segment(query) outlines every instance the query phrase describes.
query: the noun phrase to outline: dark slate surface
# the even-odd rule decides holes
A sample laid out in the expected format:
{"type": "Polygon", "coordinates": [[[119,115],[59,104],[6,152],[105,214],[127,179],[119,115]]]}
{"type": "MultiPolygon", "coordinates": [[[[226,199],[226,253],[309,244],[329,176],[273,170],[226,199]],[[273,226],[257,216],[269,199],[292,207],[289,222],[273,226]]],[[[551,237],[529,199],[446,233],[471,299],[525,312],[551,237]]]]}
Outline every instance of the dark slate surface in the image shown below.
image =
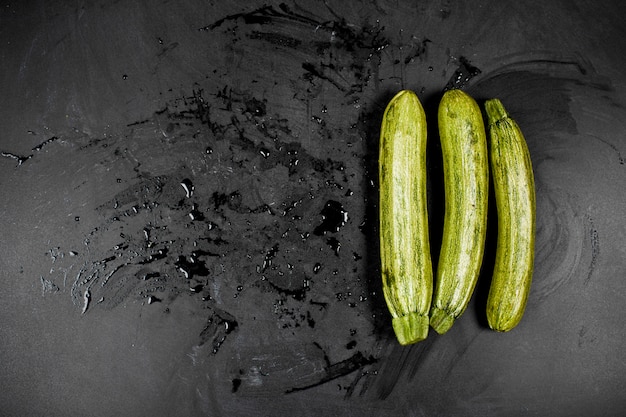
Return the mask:
{"type": "Polygon", "coordinates": [[[271,2],[145,1],[45,1],[3,2],[0,11],[0,254],[0,416],[396,416],[563,416],[616,415],[626,410],[625,295],[624,227],[626,58],[623,2],[601,7],[588,0],[548,2],[480,1],[271,2]],[[401,88],[415,89],[424,104],[430,124],[430,211],[435,249],[441,224],[442,195],[434,119],[439,98],[445,87],[463,88],[479,100],[499,97],[526,134],[535,169],[538,220],[535,276],[526,316],[513,332],[497,335],[485,326],[484,309],[494,237],[489,238],[485,269],[468,310],[449,332],[409,347],[397,345],[380,289],[377,224],[377,150],[380,119],[388,99],[401,88]]]}

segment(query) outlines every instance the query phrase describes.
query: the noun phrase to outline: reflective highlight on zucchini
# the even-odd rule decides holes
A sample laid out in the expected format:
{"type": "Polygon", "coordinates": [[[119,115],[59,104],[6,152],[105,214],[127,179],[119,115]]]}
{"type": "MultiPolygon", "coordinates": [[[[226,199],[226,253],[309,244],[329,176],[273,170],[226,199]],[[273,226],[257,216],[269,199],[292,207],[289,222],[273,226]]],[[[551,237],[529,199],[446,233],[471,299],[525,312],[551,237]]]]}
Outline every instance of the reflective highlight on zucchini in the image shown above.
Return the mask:
{"type": "Polygon", "coordinates": [[[489,325],[493,330],[504,332],[511,330],[519,323],[524,313],[532,280],[534,257],[536,203],[534,179],[530,154],[524,137],[517,123],[510,118],[499,99],[486,100],[485,107],[488,121],[490,160],[498,219],[498,230],[496,254],[494,270],[487,302],[486,312],[489,325]]]}
{"type": "Polygon", "coordinates": [[[392,318],[392,325],[398,341],[401,345],[408,345],[425,339],[428,335],[429,319],[428,315],[432,297],[433,278],[429,239],[426,191],[426,121],[423,108],[416,94],[409,90],[402,90],[391,99],[384,113],[381,128],[379,149],[380,223],[380,247],[383,293],[392,318]]]}
{"type": "Polygon", "coordinates": [[[489,177],[489,170],[486,135],[482,114],[479,106],[473,98],[461,90],[456,89],[445,92],[440,102],[438,113],[438,125],[442,150],[444,177],[445,207],[442,242],[434,286],[434,294],[430,315],[430,326],[440,334],[446,333],[465,310],[472,295],[480,273],[484,252],[487,222],[489,177]]]}

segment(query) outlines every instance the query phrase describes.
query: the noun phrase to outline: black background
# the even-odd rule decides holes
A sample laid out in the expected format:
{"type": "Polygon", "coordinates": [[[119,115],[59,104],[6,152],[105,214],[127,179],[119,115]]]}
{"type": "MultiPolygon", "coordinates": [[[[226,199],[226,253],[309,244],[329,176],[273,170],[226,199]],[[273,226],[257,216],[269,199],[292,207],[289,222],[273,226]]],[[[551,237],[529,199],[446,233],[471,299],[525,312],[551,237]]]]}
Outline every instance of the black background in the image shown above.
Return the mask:
{"type": "Polygon", "coordinates": [[[616,415],[626,410],[625,381],[624,182],[626,39],[623,2],[561,1],[439,1],[303,2],[143,1],[49,1],[3,2],[0,11],[0,345],[0,414],[10,416],[199,416],[366,415],[447,416],[616,415]],[[463,88],[479,100],[498,96],[524,131],[534,164],[537,196],[537,232],[535,274],[527,311],[518,328],[500,335],[485,327],[484,308],[493,244],[492,232],[483,274],[467,311],[448,333],[405,348],[396,343],[380,289],[377,224],[377,152],[380,117],[389,98],[403,87],[416,90],[426,109],[430,134],[430,212],[436,249],[442,198],[435,121],[437,103],[445,86],[463,88]]]}

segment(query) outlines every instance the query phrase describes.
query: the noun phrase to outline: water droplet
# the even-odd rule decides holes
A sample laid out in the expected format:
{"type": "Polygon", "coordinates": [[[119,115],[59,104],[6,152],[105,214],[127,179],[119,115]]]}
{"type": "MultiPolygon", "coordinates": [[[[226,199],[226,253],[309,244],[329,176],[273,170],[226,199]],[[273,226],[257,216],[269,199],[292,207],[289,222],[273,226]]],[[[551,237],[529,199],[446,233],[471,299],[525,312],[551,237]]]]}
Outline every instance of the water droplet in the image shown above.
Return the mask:
{"type": "Polygon", "coordinates": [[[148,297],[148,301],[147,299],[148,304],[156,303],[157,302],[161,302],[161,299],[155,296],[151,295],[149,296],[148,297]]]}
{"type": "Polygon", "coordinates": [[[185,277],[185,278],[189,279],[195,276],[209,276],[209,271],[204,262],[198,259],[198,254],[194,252],[191,256],[187,258],[181,255],[175,263],[177,270],[181,272],[185,277]]]}
{"type": "Polygon", "coordinates": [[[83,308],[81,314],[85,314],[89,306],[89,305],[91,298],[91,293],[89,289],[86,289],[83,296],[83,308]]]}
{"type": "Polygon", "coordinates": [[[266,114],[266,104],[265,100],[263,101],[257,99],[253,97],[248,100],[246,100],[245,105],[246,105],[245,112],[252,114],[254,116],[261,117],[266,114]]]}
{"type": "Polygon", "coordinates": [[[204,220],[204,216],[198,209],[196,204],[193,204],[192,206],[192,210],[190,211],[189,216],[193,222],[197,220],[200,221],[204,220]]]}
{"type": "Polygon", "coordinates": [[[185,278],[189,279],[190,277],[190,271],[184,266],[179,266],[178,269],[185,277],[185,278]]]}
{"type": "Polygon", "coordinates": [[[316,235],[321,236],[328,232],[338,232],[341,227],[348,221],[348,213],[339,201],[328,200],[321,212],[322,218],[322,223],[315,228],[314,233],[316,235]]]}
{"type": "Polygon", "coordinates": [[[202,284],[197,284],[195,285],[190,287],[190,291],[194,293],[198,293],[202,291],[204,289],[204,285],[202,284]]]}
{"type": "Polygon", "coordinates": [[[189,198],[193,195],[194,187],[192,183],[189,179],[186,178],[182,180],[181,185],[185,191],[187,199],[188,198],[189,198]]]}
{"type": "Polygon", "coordinates": [[[160,273],[158,272],[148,272],[141,274],[141,279],[144,280],[148,280],[152,278],[155,278],[160,276],[160,273]]]}
{"type": "Polygon", "coordinates": [[[265,271],[272,265],[272,261],[273,259],[276,255],[278,251],[278,244],[275,244],[266,254],[260,269],[260,273],[265,271]]]}

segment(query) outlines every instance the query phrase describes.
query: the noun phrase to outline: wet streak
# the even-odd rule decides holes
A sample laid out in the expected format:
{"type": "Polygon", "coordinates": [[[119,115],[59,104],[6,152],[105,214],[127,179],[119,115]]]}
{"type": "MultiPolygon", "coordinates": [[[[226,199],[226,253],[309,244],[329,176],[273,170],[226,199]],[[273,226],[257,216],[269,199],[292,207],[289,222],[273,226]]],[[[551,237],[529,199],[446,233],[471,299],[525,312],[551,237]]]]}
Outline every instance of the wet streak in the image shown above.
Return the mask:
{"type": "Polygon", "coordinates": [[[443,90],[458,89],[463,89],[471,82],[472,78],[477,77],[481,72],[481,70],[470,62],[466,57],[461,56],[459,59],[460,64],[445,86],[443,90]]]}
{"type": "Polygon", "coordinates": [[[584,284],[587,285],[591,280],[598,263],[598,259],[600,254],[600,240],[597,228],[596,229],[595,223],[591,215],[587,214],[585,219],[587,220],[586,224],[588,232],[589,244],[591,253],[590,258],[588,271],[587,275],[584,280],[584,284]]]}
{"type": "MultiPolygon", "coordinates": [[[[579,273],[580,268],[588,268],[589,264],[584,264],[588,225],[584,214],[571,198],[560,189],[550,189],[544,190],[540,188],[537,200],[537,212],[541,214],[537,220],[537,231],[535,247],[535,265],[529,301],[531,303],[542,301],[568,282],[579,273]]],[[[589,276],[592,270],[589,268],[589,276]]]]}
{"type": "Polygon", "coordinates": [[[19,155],[12,152],[6,151],[0,151],[0,157],[11,159],[17,161],[17,166],[20,166],[32,158],[45,147],[50,144],[60,139],[58,136],[52,136],[39,144],[35,146],[31,149],[31,153],[27,155],[19,155]]]}
{"type": "Polygon", "coordinates": [[[238,323],[235,317],[229,313],[218,308],[213,308],[211,313],[207,319],[206,324],[200,333],[200,340],[198,346],[202,346],[206,343],[210,343],[212,353],[217,354],[221,346],[226,340],[229,334],[236,330],[238,323]]]}
{"type": "MultiPolygon", "coordinates": [[[[236,333],[247,333],[257,317],[274,324],[264,331],[280,340],[282,332],[300,331],[305,341],[337,337],[337,327],[325,317],[338,315],[368,316],[369,294],[359,277],[365,261],[359,254],[359,224],[347,212],[356,206],[350,189],[359,187],[360,176],[348,173],[344,160],[313,156],[293,138],[289,121],[278,116],[264,99],[226,87],[210,93],[199,91],[175,100],[146,120],[129,124],[123,138],[96,139],[73,149],[86,161],[93,155],[108,155],[106,163],[120,162],[132,166],[132,178],[118,172],[111,183],[116,192],[97,204],[92,216],[81,216],[81,223],[93,227],[76,241],[64,244],[75,255],[62,257],[63,265],[70,271],[71,297],[79,312],[85,305],[85,294],[90,294],[86,315],[136,302],[167,312],[176,299],[189,296],[201,311],[211,311],[205,329],[199,329],[198,348],[209,346],[211,352],[219,355],[236,333]],[[303,330],[315,328],[316,334],[303,330]]],[[[325,374],[309,378],[307,384],[280,388],[280,392],[291,389],[302,390],[344,377],[371,364],[366,343],[369,331],[356,335],[347,327],[341,344],[328,350],[333,360],[325,374]],[[338,351],[354,352],[355,346],[365,346],[352,361],[338,351]]],[[[59,287],[58,276],[43,279],[43,289],[59,287]]]]}
{"type": "MultiPolygon", "coordinates": [[[[382,28],[376,25],[364,24],[354,24],[336,16],[328,4],[326,14],[314,14],[302,9],[295,11],[285,3],[281,3],[277,6],[270,5],[245,12],[229,15],[198,29],[203,32],[215,32],[233,29],[238,39],[245,39],[250,42],[259,42],[279,48],[278,52],[287,51],[291,54],[295,53],[301,62],[289,71],[290,79],[295,74],[300,74],[299,84],[307,93],[297,91],[298,97],[314,96],[321,92],[323,83],[333,86],[342,95],[352,101],[367,87],[376,69],[372,62],[389,43],[382,28]]],[[[412,54],[415,56],[422,54],[426,41],[412,54]]]]}
{"type": "Polygon", "coordinates": [[[331,363],[326,366],[322,375],[316,380],[302,385],[287,389],[285,392],[287,394],[313,388],[320,385],[336,379],[350,374],[371,364],[377,361],[371,357],[364,357],[361,352],[357,352],[352,356],[342,361],[335,363],[331,363]]]}
{"type": "Polygon", "coordinates": [[[419,371],[423,364],[431,353],[436,341],[436,336],[432,336],[419,343],[405,347],[395,344],[391,344],[385,353],[384,358],[381,362],[374,384],[370,389],[370,395],[374,395],[378,400],[385,400],[393,393],[397,385],[410,381],[419,376],[419,371]]]}

